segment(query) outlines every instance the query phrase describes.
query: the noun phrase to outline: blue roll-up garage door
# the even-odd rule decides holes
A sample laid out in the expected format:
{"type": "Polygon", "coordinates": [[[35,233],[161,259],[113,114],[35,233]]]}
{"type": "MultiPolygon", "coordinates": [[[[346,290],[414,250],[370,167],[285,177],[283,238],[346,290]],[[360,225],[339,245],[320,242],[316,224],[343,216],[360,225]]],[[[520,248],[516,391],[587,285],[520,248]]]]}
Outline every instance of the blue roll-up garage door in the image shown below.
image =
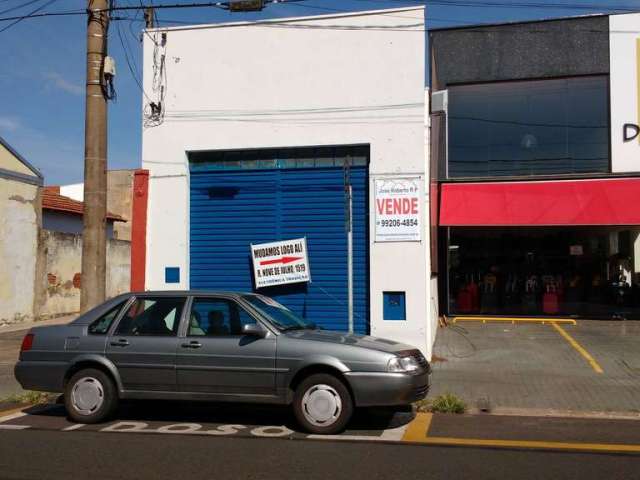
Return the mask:
{"type": "Polygon", "coordinates": [[[273,157],[287,157],[281,151],[234,152],[231,161],[228,155],[217,161],[209,155],[190,155],[190,288],[195,289],[245,291],[255,291],[249,245],[293,238],[307,237],[312,282],[259,289],[260,293],[271,296],[294,311],[325,329],[347,330],[347,252],[345,180],[352,185],[353,197],[354,306],[354,330],[359,333],[369,333],[368,229],[368,148],[365,156],[361,147],[342,147],[320,151],[313,149],[306,155],[297,148],[297,160],[278,160],[273,157]],[[351,166],[345,171],[344,165],[345,157],[351,166]]]}

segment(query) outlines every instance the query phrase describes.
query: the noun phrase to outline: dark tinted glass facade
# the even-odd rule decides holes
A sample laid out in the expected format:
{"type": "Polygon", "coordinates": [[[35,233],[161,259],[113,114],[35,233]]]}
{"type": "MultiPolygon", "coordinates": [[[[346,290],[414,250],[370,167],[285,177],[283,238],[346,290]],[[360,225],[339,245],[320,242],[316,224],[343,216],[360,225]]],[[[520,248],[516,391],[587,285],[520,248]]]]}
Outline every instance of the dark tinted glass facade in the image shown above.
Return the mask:
{"type": "Polygon", "coordinates": [[[448,239],[447,267],[448,313],[452,315],[469,314],[554,316],[559,315],[572,315],[590,318],[617,318],[640,319],[640,229],[636,227],[572,227],[450,228],[447,233],[448,239]]]}
{"type": "Polygon", "coordinates": [[[607,172],[609,168],[609,138],[608,77],[603,75],[560,79],[490,83],[449,87],[448,150],[448,163],[447,174],[448,178],[522,176],[595,173],[607,172]]]}

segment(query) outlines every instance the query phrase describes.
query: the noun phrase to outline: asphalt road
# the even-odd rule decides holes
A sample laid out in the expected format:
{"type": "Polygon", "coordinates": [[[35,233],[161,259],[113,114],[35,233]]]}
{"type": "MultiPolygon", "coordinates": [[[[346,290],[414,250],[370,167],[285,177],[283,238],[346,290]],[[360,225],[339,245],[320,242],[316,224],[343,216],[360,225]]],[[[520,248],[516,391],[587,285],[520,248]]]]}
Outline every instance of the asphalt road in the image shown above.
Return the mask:
{"type": "Polygon", "coordinates": [[[177,435],[35,431],[2,431],[0,439],[0,478],[5,479],[136,479],[217,479],[351,479],[361,478],[372,479],[551,479],[622,479],[637,478],[640,467],[640,457],[633,456],[485,449],[323,441],[253,438],[223,438],[177,435]]]}
{"type": "Polygon", "coordinates": [[[22,331],[6,332],[0,333],[0,399],[16,393],[22,392],[22,389],[15,379],[13,372],[14,366],[18,358],[20,345],[27,330],[20,330],[22,331]]]}

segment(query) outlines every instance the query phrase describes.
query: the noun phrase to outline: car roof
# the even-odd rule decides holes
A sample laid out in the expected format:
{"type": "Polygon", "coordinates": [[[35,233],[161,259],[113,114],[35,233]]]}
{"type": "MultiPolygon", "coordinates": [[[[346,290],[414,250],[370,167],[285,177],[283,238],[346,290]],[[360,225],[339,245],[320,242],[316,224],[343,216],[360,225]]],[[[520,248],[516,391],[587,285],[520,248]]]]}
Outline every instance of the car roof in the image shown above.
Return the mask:
{"type": "Polygon", "coordinates": [[[103,315],[116,306],[121,305],[126,301],[133,296],[138,297],[174,297],[178,296],[182,297],[193,296],[222,296],[236,298],[247,295],[255,295],[255,293],[250,292],[199,290],[151,290],[153,291],[126,292],[118,295],[107,300],[103,303],[82,314],[70,323],[76,325],[84,325],[88,324],[97,318],[103,315]]]}
{"type": "Polygon", "coordinates": [[[255,293],[251,292],[225,291],[219,290],[153,290],[149,291],[134,291],[123,295],[132,295],[140,297],[145,296],[183,296],[204,295],[208,296],[213,295],[236,296],[251,295],[255,295],[255,293]]]}

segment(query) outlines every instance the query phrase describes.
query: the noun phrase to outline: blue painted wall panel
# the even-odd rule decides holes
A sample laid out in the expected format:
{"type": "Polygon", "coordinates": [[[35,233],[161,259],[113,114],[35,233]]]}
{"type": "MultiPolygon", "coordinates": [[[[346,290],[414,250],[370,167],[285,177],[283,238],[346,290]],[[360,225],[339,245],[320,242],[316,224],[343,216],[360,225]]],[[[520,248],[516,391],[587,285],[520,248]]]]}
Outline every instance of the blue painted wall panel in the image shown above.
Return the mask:
{"type": "MultiPolygon", "coordinates": [[[[191,289],[212,289],[242,291],[254,291],[249,244],[303,237],[307,238],[312,282],[260,289],[260,293],[272,296],[297,313],[327,329],[347,330],[347,242],[345,224],[344,172],[341,167],[250,170],[221,170],[199,164],[191,170],[190,283],[191,289]]],[[[369,333],[369,313],[368,188],[367,167],[358,166],[351,169],[351,182],[353,189],[354,244],[354,324],[357,333],[369,333]]]]}

